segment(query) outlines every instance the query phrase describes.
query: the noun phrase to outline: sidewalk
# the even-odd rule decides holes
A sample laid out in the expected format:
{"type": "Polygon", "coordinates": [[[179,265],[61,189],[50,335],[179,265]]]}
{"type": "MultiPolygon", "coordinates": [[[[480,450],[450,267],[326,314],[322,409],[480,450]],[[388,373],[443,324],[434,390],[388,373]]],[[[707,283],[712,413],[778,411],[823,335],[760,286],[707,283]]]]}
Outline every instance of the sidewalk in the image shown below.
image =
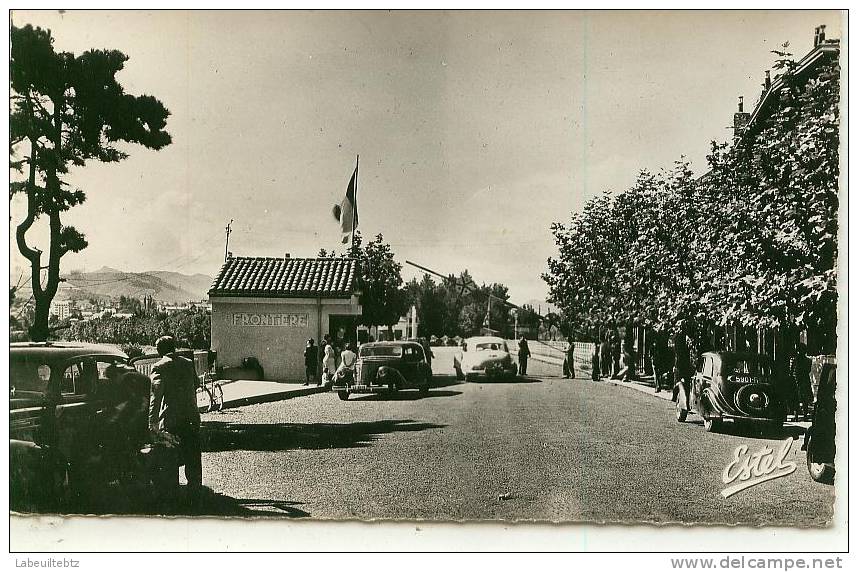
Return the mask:
{"type": "Polygon", "coordinates": [[[314,385],[306,386],[299,383],[241,380],[220,380],[224,395],[224,409],[262,403],[274,402],[328,391],[327,388],[314,385]]]}

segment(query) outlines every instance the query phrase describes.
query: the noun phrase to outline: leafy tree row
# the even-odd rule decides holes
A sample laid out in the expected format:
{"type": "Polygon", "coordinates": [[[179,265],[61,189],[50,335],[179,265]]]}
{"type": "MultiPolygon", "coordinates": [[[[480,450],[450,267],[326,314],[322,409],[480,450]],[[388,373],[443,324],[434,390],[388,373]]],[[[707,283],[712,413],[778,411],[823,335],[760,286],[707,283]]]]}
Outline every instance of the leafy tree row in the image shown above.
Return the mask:
{"type": "Polygon", "coordinates": [[[74,323],[61,332],[63,339],[96,343],[110,343],[125,346],[138,346],[153,345],[157,338],[164,335],[174,336],[180,343],[194,349],[211,349],[211,315],[203,310],[184,310],[175,313],[152,315],[136,315],[130,318],[119,318],[107,316],[74,323]]]}
{"type": "Polygon", "coordinates": [[[543,276],[549,287],[550,299],[561,307],[566,320],[586,326],[629,322],[660,327],[673,325],[680,317],[714,325],[759,328],[806,329],[831,342],[836,327],[839,152],[839,67],[836,61],[821,65],[812,79],[798,77],[790,60],[782,60],[784,89],[771,103],[770,111],[731,144],[712,143],[708,174],[696,179],[685,162],[677,162],[674,169],[656,174],[643,171],[630,189],[616,195],[607,192],[590,200],[569,222],[551,225],[559,254],[548,261],[548,270],[543,276]]]}

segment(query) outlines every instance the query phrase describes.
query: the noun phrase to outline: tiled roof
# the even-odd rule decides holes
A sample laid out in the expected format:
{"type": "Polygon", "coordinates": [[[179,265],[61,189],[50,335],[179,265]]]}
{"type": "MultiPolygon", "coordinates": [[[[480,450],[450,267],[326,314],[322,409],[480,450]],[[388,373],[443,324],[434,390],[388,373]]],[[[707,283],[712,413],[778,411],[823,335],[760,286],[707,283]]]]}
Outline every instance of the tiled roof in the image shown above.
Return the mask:
{"type": "Polygon", "coordinates": [[[227,260],[216,277],[209,292],[209,296],[245,296],[290,297],[318,296],[327,297],[348,297],[354,293],[357,260],[348,258],[278,258],[232,257],[227,260]]]}

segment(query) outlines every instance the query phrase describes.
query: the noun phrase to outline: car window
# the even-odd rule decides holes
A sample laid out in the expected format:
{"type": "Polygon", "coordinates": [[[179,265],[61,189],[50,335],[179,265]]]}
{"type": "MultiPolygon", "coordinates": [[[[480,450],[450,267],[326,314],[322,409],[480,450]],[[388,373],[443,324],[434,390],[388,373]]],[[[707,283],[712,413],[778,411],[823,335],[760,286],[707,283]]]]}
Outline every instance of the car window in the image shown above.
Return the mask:
{"type": "Polygon", "coordinates": [[[108,380],[107,369],[117,361],[116,359],[87,357],[75,362],[67,366],[63,373],[61,384],[61,394],[66,395],[88,395],[94,392],[102,384],[108,380]]]}
{"type": "Polygon", "coordinates": [[[416,346],[405,348],[404,356],[407,360],[412,361],[422,361],[424,358],[424,353],[422,347],[416,346]]]}
{"type": "Polygon", "coordinates": [[[363,357],[378,356],[399,357],[403,355],[403,350],[401,346],[390,345],[392,346],[364,346],[360,348],[360,356],[363,357]]]}
{"type": "Polygon", "coordinates": [[[46,393],[52,370],[50,366],[40,359],[30,359],[27,357],[10,355],[10,386],[15,388],[16,392],[22,391],[27,392],[46,393]]]}
{"type": "Polygon", "coordinates": [[[706,357],[708,358],[704,358],[703,371],[703,376],[709,378],[713,378],[713,361],[711,357],[706,357]]]}
{"type": "Polygon", "coordinates": [[[751,355],[727,361],[724,365],[725,375],[740,374],[762,374],[767,375],[771,374],[771,364],[765,355],[751,355]]]}

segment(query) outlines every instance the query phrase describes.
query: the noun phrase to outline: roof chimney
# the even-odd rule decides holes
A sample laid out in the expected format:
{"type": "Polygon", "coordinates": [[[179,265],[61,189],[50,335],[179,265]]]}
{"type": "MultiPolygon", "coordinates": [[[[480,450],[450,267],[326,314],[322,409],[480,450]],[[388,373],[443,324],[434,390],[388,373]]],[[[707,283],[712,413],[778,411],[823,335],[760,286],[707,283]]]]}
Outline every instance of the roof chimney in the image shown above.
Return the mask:
{"type": "Polygon", "coordinates": [[[766,70],[765,75],[765,82],[764,87],[767,92],[770,89],[771,85],[771,79],[770,70],[766,70]]]}
{"type": "Polygon", "coordinates": [[[734,115],[734,140],[740,137],[742,133],[750,122],[750,113],[744,112],[743,105],[743,96],[739,96],[738,105],[738,110],[734,115]]]}
{"type": "Polygon", "coordinates": [[[286,254],[285,252],[284,259],[290,259],[290,253],[287,252],[286,254]]]}
{"type": "Polygon", "coordinates": [[[816,27],[815,29],[814,40],[814,48],[818,46],[819,44],[820,31],[820,27],[816,27]]]}
{"type": "Polygon", "coordinates": [[[819,43],[822,44],[825,42],[825,31],[826,25],[822,24],[819,28],[819,43]]]}
{"type": "Polygon", "coordinates": [[[230,250],[227,254],[227,258],[230,259],[234,258],[233,257],[233,254],[230,250]]]}

